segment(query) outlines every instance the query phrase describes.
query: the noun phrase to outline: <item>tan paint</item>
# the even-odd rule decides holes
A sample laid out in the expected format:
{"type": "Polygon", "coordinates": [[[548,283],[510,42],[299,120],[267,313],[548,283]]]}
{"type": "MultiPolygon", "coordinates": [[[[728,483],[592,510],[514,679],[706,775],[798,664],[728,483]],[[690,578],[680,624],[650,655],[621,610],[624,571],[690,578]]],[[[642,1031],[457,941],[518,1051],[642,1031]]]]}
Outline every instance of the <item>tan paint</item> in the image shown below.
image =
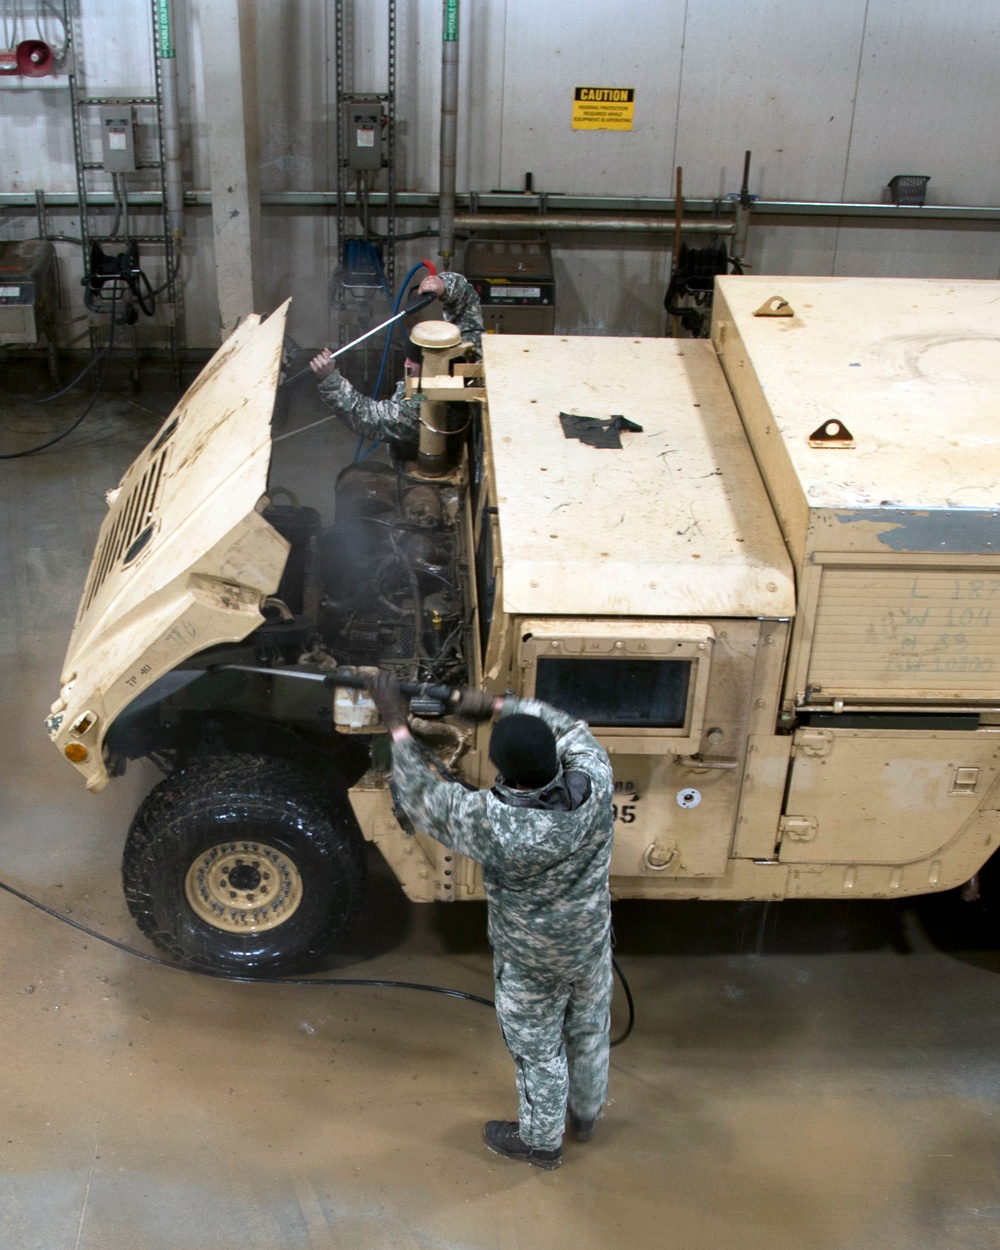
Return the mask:
{"type": "Polygon", "coordinates": [[[563,338],[492,335],[484,337],[491,449],[504,559],[504,608],[513,614],[598,615],[621,617],[790,616],[794,611],[793,583],[787,556],[726,384],[708,342],[653,339],[563,338]],[[620,414],[644,427],[642,433],[622,433],[622,450],[599,450],[563,436],[559,412],[602,418],[620,414]]]}
{"type": "Polygon", "coordinates": [[[802,750],[802,739],[810,730],[798,730],[793,738],[793,758],[786,814],[815,818],[815,829],[809,836],[785,837],[780,855],[784,862],[839,863],[869,862],[898,864],[930,861],[952,843],[975,812],[1000,770],[1000,731],[968,733],[893,733],[887,730],[824,730],[830,740],[824,750],[802,750]],[[966,789],[961,789],[961,769],[974,770],[966,789]]]}
{"type": "Polygon", "coordinates": [[[113,492],[65,660],[60,695],[51,708],[50,737],[62,751],[80,715],[91,710],[97,718],[82,739],[90,754],[78,767],[90,790],[100,790],[109,780],[100,749],[111,722],[137,695],[189,656],[216,643],[241,641],[261,622],[260,604],[278,585],[289,545],[254,511],[266,488],[270,454],[270,425],[288,302],[263,322],[253,315],[223,344],[113,492]],[[128,560],[130,544],[149,530],[152,536],[133,561],[128,560]]]}
{"type": "Polygon", "coordinates": [[[913,280],[782,278],[782,289],[796,313],[792,318],[762,319],[754,313],[773,278],[720,278],[713,316],[713,338],[795,567],[800,597],[785,694],[790,703],[895,702],[939,706],[955,701],[996,703],[1000,667],[1000,452],[995,396],[1000,363],[1000,314],[996,283],[913,280]],[[819,426],[839,422],[853,435],[851,447],[823,447],[809,441],[819,426]]]}
{"type": "MultiPolygon", "coordinates": [[[[988,715],[977,731],[858,729],[801,725],[797,708],[942,713],[998,703],[993,672],[1000,662],[990,589],[1000,558],[991,548],[996,508],[976,482],[1000,479],[991,423],[996,388],[982,353],[1000,338],[999,285],[793,280],[781,288],[795,315],[754,319],[771,283],[742,278],[720,283],[712,345],[697,341],[489,337],[486,342],[483,476],[475,516],[467,497],[460,507],[469,556],[489,525],[496,592],[485,648],[470,640],[471,675],[492,691],[532,695],[542,656],[682,658],[693,667],[683,728],[643,732],[593,725],[613,759],[617,790],[612,886],[616,898],[747,898],[883,896],[948,889],[979,870],[1000,837],[1000,725],[988,715]],[[559,411],[604,417],[620,412],[644,427],[623,435],[621,451],[599,450],[563,436],[559,411]],[[854,434],[854,448],[809,446],[821,420],[837,418],[854,434]],[[962,472],[973,487],[974,511],[954,502],[962,472]],[[921,533],[944,536],[917,550],[921,533]],[[907,619],[926,610],[929,628],[907,619]]],[[[105,528],[70,650],[55,742],[80,744],[90,754],[77,768],[100,788],[100,736],[131,695],[209,641],[247,636],[281,573],[285,545],[254,510],[266,473],[266,428],[280,347],[279,315],[239,331],[185,397],[163,476],[165,522],[132,571],[100,564],[106,536],[142,491],[157,453],[155,441],[126,476],[105,528]],[[235,423],[231,382],[238,371],[247,399],[235,423]]],[[[408,839],[393,816],[385,775],[373,769],[350,793],[361,826],[414,901],[482,897],[480,870],[421,834],[408,839]]],[[[490,785],[486,726],[473,730],[460,765],[474,785],[490,785]]],[[[438,378],[432,404],[458,392],[470,369],[438,378]]],[[[469,617],[474,633],[483,593],[469,558],[469,617]]],[[[460,465],[451,478],[464,491],[467,475],[460,465]]]]}

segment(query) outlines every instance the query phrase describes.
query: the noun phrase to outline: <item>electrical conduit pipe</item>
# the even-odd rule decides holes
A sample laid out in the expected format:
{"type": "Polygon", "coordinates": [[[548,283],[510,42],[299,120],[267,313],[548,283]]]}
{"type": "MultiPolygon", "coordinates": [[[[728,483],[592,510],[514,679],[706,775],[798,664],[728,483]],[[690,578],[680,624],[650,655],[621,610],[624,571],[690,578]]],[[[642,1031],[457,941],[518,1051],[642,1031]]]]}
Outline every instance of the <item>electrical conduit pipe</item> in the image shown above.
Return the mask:
{"type": "Polygon", "coordinates": [[[450,269],[454,248],[459,54],[458,32],[459,26],[459,0],[443,0],[442,84],[441,107],[439,184],[439,249],[444,269],[450,269]]]}
{"type": "Polygon", "coordinates": [[[160,82],[163,135],[164,178],[166,198],[168,229],[175,242],[183,235],[183,215],[184,201],[176,51],[173,42],[173,25],[172,0],[156,0],[157,54],[160,82]]]}

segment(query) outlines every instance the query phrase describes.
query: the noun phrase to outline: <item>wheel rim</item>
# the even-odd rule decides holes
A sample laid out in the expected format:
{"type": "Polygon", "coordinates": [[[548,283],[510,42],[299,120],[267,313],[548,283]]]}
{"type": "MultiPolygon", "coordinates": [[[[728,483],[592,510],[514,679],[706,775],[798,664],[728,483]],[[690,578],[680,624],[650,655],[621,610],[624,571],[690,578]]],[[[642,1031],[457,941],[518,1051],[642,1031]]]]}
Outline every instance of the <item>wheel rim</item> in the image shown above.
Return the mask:
{"type": "Polygon", "coordinates": [[[296,864],[285,852],[263,842],[240,841],[217,844],[201,852],[188,869],[185,881],[185,893],[188,903],[199,918],[214,928],[231,933],[259,933],[271,930],[287,922],[295,913],[301,903],[303,894],[302,876],[296,864]]]}

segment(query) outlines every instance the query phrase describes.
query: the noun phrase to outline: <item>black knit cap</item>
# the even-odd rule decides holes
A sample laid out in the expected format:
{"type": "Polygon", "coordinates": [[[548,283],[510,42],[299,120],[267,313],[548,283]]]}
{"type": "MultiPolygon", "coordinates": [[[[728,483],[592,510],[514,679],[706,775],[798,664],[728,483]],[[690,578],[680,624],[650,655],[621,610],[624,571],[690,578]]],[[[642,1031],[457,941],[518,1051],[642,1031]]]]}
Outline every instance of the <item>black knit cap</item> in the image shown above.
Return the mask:
{"type": "Polygon", "coordinates": [[[554,779],[559,769],[554,736],[546,723],[537,716],[517,713],[501,718],[494,727],[490,738],[489,757],[504,780],[516,786],[533,789],[542,788],[554,779]]]}

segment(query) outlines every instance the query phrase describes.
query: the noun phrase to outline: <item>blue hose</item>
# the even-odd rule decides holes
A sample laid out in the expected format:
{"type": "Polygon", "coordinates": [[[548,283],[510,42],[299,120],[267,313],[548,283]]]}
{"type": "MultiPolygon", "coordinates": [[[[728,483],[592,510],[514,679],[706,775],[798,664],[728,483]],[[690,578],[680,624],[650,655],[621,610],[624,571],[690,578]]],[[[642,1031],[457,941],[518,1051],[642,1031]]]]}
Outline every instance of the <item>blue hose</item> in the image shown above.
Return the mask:
{"type": "MultiPolygon", "coordinates": [[[[375,397],[378,397],[388,357],[393,334],[397,323],[394,322],[389,328],[383,352],[374,392],[375,397]]],[[[415,264],[408,273],[399,288],[392,310],[393,316],[398,312],[410,281],[419,270],[424,267],[424,261],[415,264]]],[[[364,436],[359,436],[354,455],[354,463],[362,463],[378,447],[382,440],[376,440],[368,450],[361,456],[361,451],[365,441],[364,436]]]]}

